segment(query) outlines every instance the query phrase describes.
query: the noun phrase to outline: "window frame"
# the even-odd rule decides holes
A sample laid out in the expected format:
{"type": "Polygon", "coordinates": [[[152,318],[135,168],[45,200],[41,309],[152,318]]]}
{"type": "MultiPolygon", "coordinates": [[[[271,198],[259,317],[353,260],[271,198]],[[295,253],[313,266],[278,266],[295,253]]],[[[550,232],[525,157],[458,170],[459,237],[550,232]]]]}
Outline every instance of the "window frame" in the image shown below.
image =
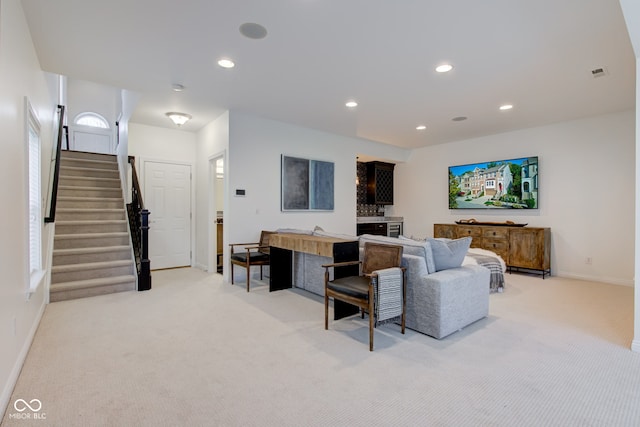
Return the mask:
{"type": "Polygon", "coordinates": [[[74,125],[81,126],[89,127],[97,129],[112,130],[107,119],[103,116],[97,113],[89,111],[85,111],[80,113],[76,115],[73,121],[74,125]],[[103,124],[105,126],[97,126],[89,124],[83,123],[78,123],[84,118],[91,118],[95,119],[103,124]]]}
{"type": "Polygon", "coordinates": [[[29,294],[34,293],[42,283],[45,276],[43,264],[42,238],[43,234],[42,169],[42,163],[41,159],[42,153],[41,126],[40,121],[28,98],[25,96],[25,110],[24,119],[26,166],[27,175],[26,180],[27,191],[26,204],[26,212],[28,212],[27,231],[27,260],[25,267],[29,294]]]}

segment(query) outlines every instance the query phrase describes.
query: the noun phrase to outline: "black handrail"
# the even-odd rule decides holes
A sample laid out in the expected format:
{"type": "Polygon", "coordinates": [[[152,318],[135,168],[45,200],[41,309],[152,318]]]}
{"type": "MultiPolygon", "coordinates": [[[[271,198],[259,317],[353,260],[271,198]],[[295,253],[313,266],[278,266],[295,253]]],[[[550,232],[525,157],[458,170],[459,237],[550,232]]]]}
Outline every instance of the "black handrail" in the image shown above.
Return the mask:
{"type": "MultiPolygon", "coordinates": [[[[56,155],[52,188],[49,215],[43,219],[45,223],[51,223],[55,222],[56,207],[60,166],[60,160],[62,144],[62,140],[63,130],[69,129],[64,124],[65,105],[58,105],[59,115],[58,134],[56,151],[56,155]]],[[[67,151],[69,146],[68,135],[68,130],[67,133],[67,151]]]]}
{"type": "Polygon", "coordinates": [[[148,257],[148,239],[149,221],[148,223],[149,212],[144,206],[138,178],[135,166],[135,158],[129,155],[128,162],[131,166],[132,174],[132,193],[131,202],[127,206],[129,221],[138,277],[138,290],[141,291],[151,289],[150,261],[148,257]]]}

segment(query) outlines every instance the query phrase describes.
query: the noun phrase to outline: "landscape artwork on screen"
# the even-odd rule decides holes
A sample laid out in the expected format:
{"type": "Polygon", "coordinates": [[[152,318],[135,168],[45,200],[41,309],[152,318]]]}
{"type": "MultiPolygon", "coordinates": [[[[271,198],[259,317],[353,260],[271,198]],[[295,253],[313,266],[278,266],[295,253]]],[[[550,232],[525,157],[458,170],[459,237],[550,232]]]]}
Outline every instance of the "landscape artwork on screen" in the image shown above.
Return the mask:
{"type": "Polygon", "coordinates": [[[538,157],[524,157],[515,159],[485,162],[449,167],[449,209],[538,209],[538,157]]]}

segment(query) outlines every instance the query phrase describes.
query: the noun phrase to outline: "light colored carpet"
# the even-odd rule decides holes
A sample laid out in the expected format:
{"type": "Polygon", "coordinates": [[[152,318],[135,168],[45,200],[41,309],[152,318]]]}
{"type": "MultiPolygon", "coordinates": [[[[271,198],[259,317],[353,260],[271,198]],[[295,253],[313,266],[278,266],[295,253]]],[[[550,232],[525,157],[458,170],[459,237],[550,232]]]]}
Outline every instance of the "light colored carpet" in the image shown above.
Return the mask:
{"type": "Polygon", "coordinates": [[[640,355],[629,350],[632,337],[633,288],[555,278],[546,279],[518,274],[506,275],[506,292],[491,295],[490,316],[440,341],[409,330],[403,337],[396,324],[381,326],[375,332],[375,352],[368,352],[367,319],[352,318],[330,323],[330,331],[323,330],[323,305],[320,299],[304,291],[291,290],[269,293],[266,283],[254,282],[250,294],[241,286],[223,283],[220,276],[189,268],[153,272],[153,291],[129,292],[55,303],[48,305],[1,426],[293,426],[640,426],[640,355]],[[45,420],[12,419],[16,399],[40,399],[45,420]]]}

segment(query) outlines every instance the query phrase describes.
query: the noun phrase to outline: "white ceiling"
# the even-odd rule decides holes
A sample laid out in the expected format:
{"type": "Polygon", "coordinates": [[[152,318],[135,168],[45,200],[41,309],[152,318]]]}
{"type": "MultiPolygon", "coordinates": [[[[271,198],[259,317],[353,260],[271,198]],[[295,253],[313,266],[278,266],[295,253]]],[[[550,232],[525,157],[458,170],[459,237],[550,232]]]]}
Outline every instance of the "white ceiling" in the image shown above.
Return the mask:
{"type": "Polygon", "coordinates": [[[195,132],[229,108],[306,127],[407,147],[419,147],[628,109],[635,107],[635,59],[618,0],[232,0],[108,0],[21,0],[43,70],[136,92],[141,99],[130,121],[149,125],[176,128],[163,113],[177,110],[194,116],[182,129],[195,132]],[[269,31],[263,40],[246,39],[237,29],[245,22],[259,23],[269,31]],[[233,58],[237,65],[232,69],[221,69],[215,62],[222,56],[233,58]],[[453,72],[438,75],[433,69],[444,61],[455,65],[453,72]],[[605,66],[609,74],[593,79],[591,69],[605,66]],[[354,111],[343,106],[349,98],[360,102],[354,111]],[[502,112],[497,109],[502,103],[514,104],[514,110],[502,112]],[[171,86],[179,82],[187,90],[173,93],[171,86]],[[451,121],[456,116],[469,117],[464,122],[451,121]],[[419,123],[428,126],[423,132],[415,129],[419,123]]]}

